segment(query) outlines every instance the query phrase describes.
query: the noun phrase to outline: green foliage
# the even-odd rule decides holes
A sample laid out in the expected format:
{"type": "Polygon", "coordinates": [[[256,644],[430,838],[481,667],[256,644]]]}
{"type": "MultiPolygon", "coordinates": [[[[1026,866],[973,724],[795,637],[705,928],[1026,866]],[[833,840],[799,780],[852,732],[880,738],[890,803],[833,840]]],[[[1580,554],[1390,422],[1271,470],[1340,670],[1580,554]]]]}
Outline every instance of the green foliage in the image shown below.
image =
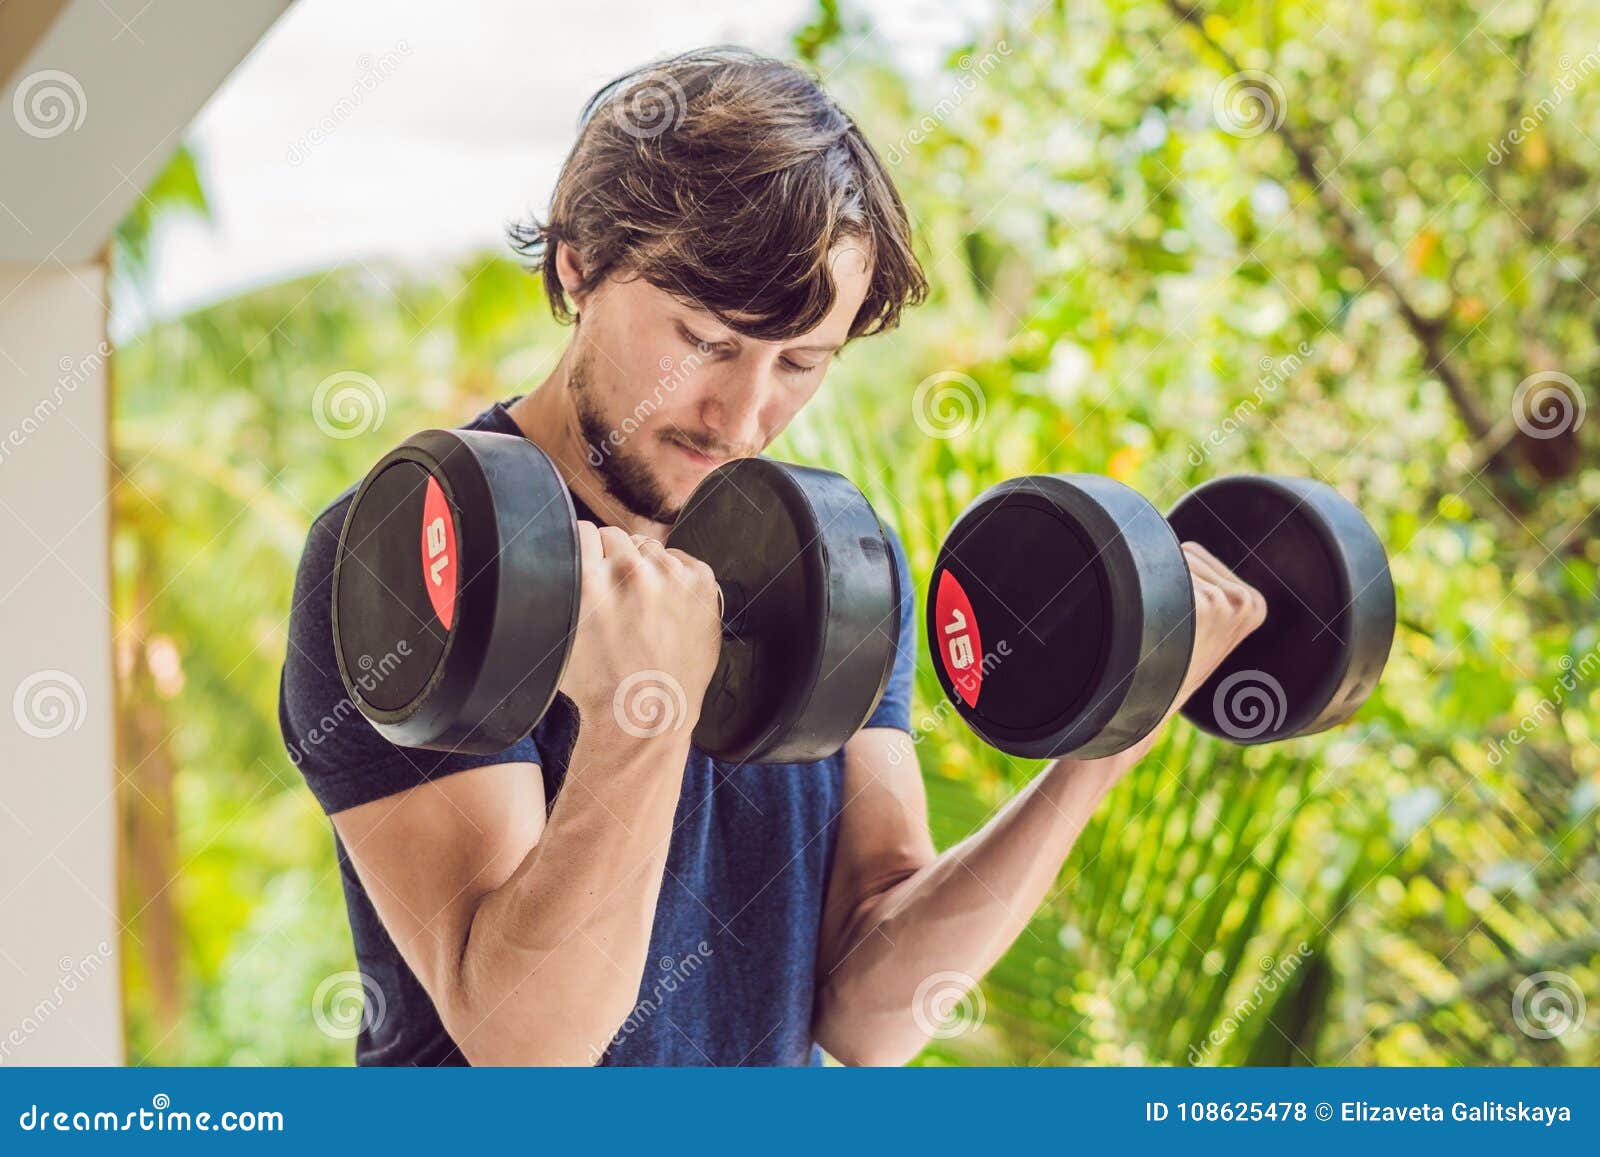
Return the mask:
{"type": "Polygon", "coordinates": [[[167,220],[180,213],[187,213],[210,221],[210,212],[195,155],[185,146],[179,148],[113,232],[113,244],[120,272],[136,281],[148,273],[152,237],[159,220],[167,220]]]}
{"type": "MultiPolygon", "coordinates": [[[[1180,726],[1117,788],[1083,834],[1051,898],[985,983],[983,1024],[928,1048],[923,1063],[1597,1063],[1596,1018],[1553,1037],[1523,1031],[1512,1012],[1524,977],[1551,971],[1600,1000],[1600,859],[1596,583],[1600,481],[1589,423],[1568,443],[1517,438],[1514,388],[1532,372],[1559,368],[1593,398],[1599,333],[1590,288],[1600,245],[1592,210],[1600,86],[1600,14],[1576,4],[1221,4],[1191,23],[1163,5],[1110,1],[1018,10],[971,40],[935,78],[904,78],[858,12],[826,3],[796,41],[887,158],[914,217],[936,298],[893,335],[853,346],[773,453],[846,471],[902,534],[920,585],[949,522],[986,485],[1025,471],[1109,471],[1166,505],[1200,479],[1247,469],[1319,476],[1359,502],[1390,546],[1403,620],[1381,690],[1349,727],[1269,749],[1223,746],[1180,726]],[[1267,72],[1282,90],[1282,131],[1224,132],[1212,98],[1240,67],[1267,72]],[[912,404],[916,385],[939,373],[982,410],[948,438],[950,413],[912,404]],[[1537,126],[1491,164],[1491,150],[1544,99],[1537,126]]],[[[362,268],[271,287],[149,331],[117,357],[118,613],[179,650],[182,685],[151,692],[175,733],[185,1016],[181,1032],[153,1031],[144,978],[130,978],[134,1060],[321,1063],[350,1055],[315,1027],[312,994],[351,961],[328,829],[277,744],[274,703],[292,569],[307,520],[398,437],[538,384],[561,347],[532,278],[494,257],[422,281],[362,268]],[[310,418],[318,383],[347,369],[371,375],[388,402],[383,424],[357,438],[328,437],[310,418]]],[[[984,748],[952,717],[923,655],[914,723],[938,843],[969,835],[1038,767],[984,748]]]]}

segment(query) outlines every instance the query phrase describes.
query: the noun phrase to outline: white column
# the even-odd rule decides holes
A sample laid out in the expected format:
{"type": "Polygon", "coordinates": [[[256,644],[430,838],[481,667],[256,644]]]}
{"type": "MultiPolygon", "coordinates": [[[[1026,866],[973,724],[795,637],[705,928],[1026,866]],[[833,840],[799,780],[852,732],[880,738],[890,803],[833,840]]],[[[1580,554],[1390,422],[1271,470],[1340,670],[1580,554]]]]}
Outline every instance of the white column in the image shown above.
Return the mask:
{"type": "Polygon", "coordinates": [[[116,838],[113,756],[112,612],[110,606],[107,375],[103,270],[96,264],[64,265],[52,259],[41,265],[0,262],[0,544],[0,694],[0,1065],[122,1064],[123,1057],[115,872],[116,838]]]}

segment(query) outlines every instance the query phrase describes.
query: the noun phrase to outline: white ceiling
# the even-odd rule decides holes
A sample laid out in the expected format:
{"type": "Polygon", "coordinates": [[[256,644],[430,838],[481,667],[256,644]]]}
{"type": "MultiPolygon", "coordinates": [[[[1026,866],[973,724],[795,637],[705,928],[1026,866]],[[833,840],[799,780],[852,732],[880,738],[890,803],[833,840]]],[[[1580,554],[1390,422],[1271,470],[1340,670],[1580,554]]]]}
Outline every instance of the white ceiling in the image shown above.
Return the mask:
{"type": "Polygon", "coordinates": [[[231,0],[225,5],[196,0],[72,0],[60,4],[26,3],[11,11],[0,5],[0,37],[30,35],[39,24],[50,21],[9,75],[0,78],[0,259],[30,264],[59,261],[69,264],[92,258],[147,182],[160,170],[194,115],[284,9],[290,0],[231,0]]]}

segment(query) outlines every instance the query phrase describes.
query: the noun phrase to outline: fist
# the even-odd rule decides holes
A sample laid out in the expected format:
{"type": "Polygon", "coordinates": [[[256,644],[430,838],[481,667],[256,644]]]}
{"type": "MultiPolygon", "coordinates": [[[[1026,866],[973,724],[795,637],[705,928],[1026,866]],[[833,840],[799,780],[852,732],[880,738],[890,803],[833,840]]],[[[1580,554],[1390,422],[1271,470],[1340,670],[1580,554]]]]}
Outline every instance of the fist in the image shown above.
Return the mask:
{"type": "Polygon", "coordinates": [[[580,520],[578,527],[581,564],[579,619],[560,689],[577,705],[582,726],[598,725],[642,738],[688,733],[697,721],[704,693],[720,654],[721,634],[718,587],[708,564],[645,536],[580,520]]]}

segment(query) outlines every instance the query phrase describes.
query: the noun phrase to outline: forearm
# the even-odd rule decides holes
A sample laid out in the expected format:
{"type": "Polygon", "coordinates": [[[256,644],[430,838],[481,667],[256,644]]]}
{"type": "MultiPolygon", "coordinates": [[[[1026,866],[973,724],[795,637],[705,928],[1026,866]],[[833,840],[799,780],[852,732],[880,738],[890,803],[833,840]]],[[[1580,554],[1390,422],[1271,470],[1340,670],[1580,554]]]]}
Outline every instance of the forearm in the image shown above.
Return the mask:
{"type": "Polygon", "coordinates": [[[689,743],[688,725],[660,737],[640,740],[609,726],[609,720],[582,727],[569,762],[569,771],[541,838],[509,879],[478,906],[467,935],[446,1027],[473,1064],[592,1064],[633,1008],[645,964],[689,743]]]}
{"type": "Polygon", "coordinates": [[[1116,756],[1090,761],[1059,760],[1049,766],[978,831],[909,876],[862,900],[836,960],[821,981],[818,1010],[817,1039],[840,1060],[896,1065],[912,1058],[925,1042],[927,1015],[916,1015],[917,987],[936,973],[951,972],[978,979],[1002,956],[1043,902],[1083,828],[1107,792],[1148,747],[1144,744],[1116,756]]]}

